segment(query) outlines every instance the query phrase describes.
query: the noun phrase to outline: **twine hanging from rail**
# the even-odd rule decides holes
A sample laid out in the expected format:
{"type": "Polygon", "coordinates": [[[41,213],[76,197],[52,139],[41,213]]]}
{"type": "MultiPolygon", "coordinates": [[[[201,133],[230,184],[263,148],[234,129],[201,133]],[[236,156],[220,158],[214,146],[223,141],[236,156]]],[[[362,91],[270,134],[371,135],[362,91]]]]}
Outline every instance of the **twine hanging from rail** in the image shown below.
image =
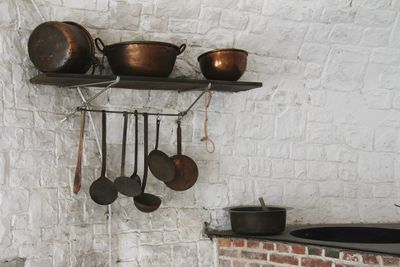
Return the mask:
{"type": "Polygon", "coordinates": [[[205,113],[204,126],[203,124],[204,130],[204,135],[200,140],[203,142],[205,142],[206,149],[208,153],[214,153],[215,149],[215,145],[208,135],[208,109],[211,102],[212,96],[212,95],[211,91],[207,90],[204,98],[205,100],[205,113]]]}

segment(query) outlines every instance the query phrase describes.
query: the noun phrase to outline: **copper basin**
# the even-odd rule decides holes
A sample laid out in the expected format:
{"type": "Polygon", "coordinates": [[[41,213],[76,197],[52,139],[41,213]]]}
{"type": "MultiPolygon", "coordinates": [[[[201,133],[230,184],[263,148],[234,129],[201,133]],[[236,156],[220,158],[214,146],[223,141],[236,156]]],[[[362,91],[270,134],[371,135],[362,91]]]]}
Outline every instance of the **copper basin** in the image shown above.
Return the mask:
{"type": "Polygon", "coordinates": [[[179,47],[169,43],[150,41],[137,41],[117,43],[105,46],[100,38],[96,38],[95,41],[97,47],[107,58],[112,72],[116,75],[152,76],[155,77],[168,77],[172,71],[176,60],[177,55],[181,54],[185,49],[187,45],[183,44],[179,47]]]}
{"type": "Polygon", "coordinates": [[[203,54],[198,57],[198,62],[199,60],[201,70],[206,79],[213,80],[218,80],[237,81],[242,76],[246,69],[247,63],[247,58],[248,52],[240,49],[235,49],[220,49],[209,51],[203,54]]]}

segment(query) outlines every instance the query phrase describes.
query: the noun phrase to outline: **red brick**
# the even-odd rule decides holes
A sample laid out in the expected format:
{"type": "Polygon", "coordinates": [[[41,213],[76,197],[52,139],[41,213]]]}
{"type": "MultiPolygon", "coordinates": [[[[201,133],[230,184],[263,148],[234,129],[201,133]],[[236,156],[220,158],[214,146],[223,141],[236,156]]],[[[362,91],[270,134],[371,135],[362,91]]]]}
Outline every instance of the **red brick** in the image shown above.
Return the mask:
{"type": "Polygon", "coordinates": [[[219,250],[219,255],[222,256],[234,258],[238,257],[238,251],[236,250],[220,249],[219,250]]]}
{"type": "Polygon", "coordinates": [[[362,255],[363,263],[368,264],[372,264],[377,265],[379,264],[379,260],[378,259],[380,256],[373,254],[364,254],[362,255]]]}
{"type": "Polygon", "coordinates": [[[276,243],[276,250],[279,252],[289,252],[289,245],[282,243],[276,243]]]}
{"type": "Polygon", "coordinates": [[[285,264],[296,265],[298,265],[298,258],[297,258],[293,256],[288,255],[274,254],[270,254],[270,261],[273,262],[285,264]]]}
{"type": "Polygon", "coordinates": [[[262,260],[267,260],[267,253],[254,252],[250,251],[242,251],[241,253],[241,257],[245,259],[249,259],[262,260]]]}
{"type": "Polygon", "coordinates": [[[335,267],[357,267],[360,265],[356,265],[355,263],[355,265],[351,264],[345,264],[339,263],[341,264],[335,263],[335,267]]]}
{"type": "Polygon", "coordinates": [[[246,266],[246,262],[242,261],[235,260],[235,262],[234,260],[232,266],[235,267],[244,267],[246,266]]]}
{"type": "Polygon", "coordinates": [[[291,245],[292,251],[292,253],[297,254],[305,254],[306,252],[306,250],[304,246],[300,245],[291,245]]]}
{"type": "Polygon", "coordinates": [[[263,249],[268,250],[272,250],[270,251],[274,250],[274,244],[269,242],[264,242],[263,245],[263,249]]]}
{"type": "Polygon", "coordinates": [[[349,251],[343,251],[340,258],[347,261],[360,262],[361,262],[361,254],[349,251]]]}
{"type": "Polygon", "coordinates": [[[233,246],[236,247],[244,247],[245,243],[245,241],[241,239],[234,239],[233,242],[233,246]]]}
{"type": "Polygon", "coordinates": [[[400,266],[400,258],[393,257],[387,256],[382,256],[383,261],[383,265],[386,266],[400,266]]]}
{"type": "Polygon", "coordinates": [[[247,240],[247,247],[250,248],[259,248],[260,246],[260,241],[251,240],[247,240]]]}
{"type": "Polygon", "coordinates": [[[301,266],[308,267],[331,267],[332,265],[332,261],[327,261],[319,259],[309,258],[302,258],[301,261],[301,266]]]}
{"type": "Polygon", "coordinates": [[[231,240],[226,238],[218,238],[218,245],[221,247],[231,247],[231,240]]]}

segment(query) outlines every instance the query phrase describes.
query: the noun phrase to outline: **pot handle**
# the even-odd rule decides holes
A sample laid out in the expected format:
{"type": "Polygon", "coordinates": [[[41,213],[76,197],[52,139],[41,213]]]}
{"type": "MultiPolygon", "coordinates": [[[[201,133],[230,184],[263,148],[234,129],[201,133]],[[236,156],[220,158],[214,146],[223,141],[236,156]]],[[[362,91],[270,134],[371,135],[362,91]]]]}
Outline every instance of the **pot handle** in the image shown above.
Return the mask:
{"type": "Polygon", "coordinates": [[[100,52],[104,54],[105,47],[106,47],[103,41],[99,38],[95,38],[95,44],[97,48],[100,52]]]}
{"type": "Polygon", "coordinates": [[[182,54],[185,50],[186,48],[186,44],[182,44],[182,46],[181,44],[178,50],[178,55],[182,54]]]}

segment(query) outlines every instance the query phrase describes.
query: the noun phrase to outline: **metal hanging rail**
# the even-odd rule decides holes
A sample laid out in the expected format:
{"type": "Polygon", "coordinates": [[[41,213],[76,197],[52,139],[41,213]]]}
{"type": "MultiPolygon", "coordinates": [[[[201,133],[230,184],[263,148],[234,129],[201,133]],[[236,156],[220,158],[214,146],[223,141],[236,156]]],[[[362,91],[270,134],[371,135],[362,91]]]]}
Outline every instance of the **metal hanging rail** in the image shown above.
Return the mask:
{"type": "MultiPolygon", "coordinates": [[[[208,84],[208,85],[203,91],[194,101],[187,109],[181,112],[175,113],[164,113],[144,112],[139,112],[136,114],[143,114],[145,113],[152,116],[167,116],[184,117],[193,107],[200,99],[205,93],[211,89],[211,83],[208,84]]],[[[131,111],[123,111],[109,110],[95,109],[91,109],[86,106],[86,107],[79,106],[75,112],[79,111],[96,112],[101,112],[105,111],[106,113],[123,114],[135,114],[135,112],[131,111]]]]}

